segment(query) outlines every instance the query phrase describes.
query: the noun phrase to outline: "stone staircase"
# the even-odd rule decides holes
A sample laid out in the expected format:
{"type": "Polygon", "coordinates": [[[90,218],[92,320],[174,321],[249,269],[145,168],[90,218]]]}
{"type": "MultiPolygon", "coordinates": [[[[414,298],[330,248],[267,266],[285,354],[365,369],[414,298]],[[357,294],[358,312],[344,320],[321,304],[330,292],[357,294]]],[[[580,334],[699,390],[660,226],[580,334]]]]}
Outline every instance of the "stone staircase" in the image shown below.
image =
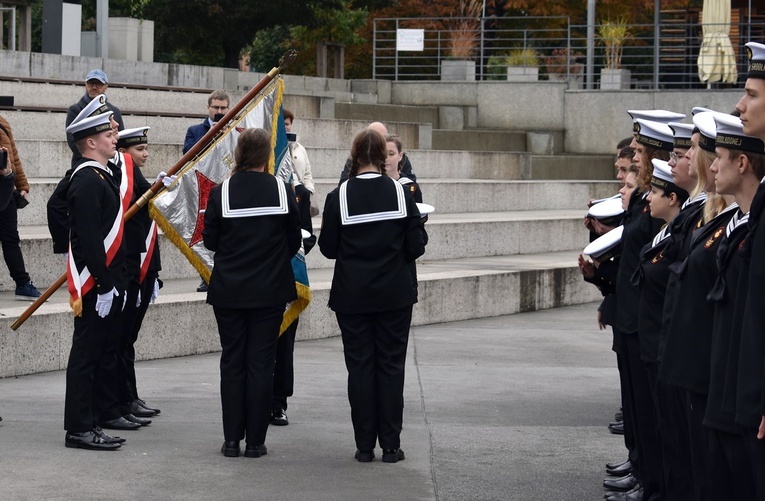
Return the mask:
{"type": "MultiPolygon", "coordinates": [[[[617,191],[610,157],[602,155],[568,155],[560,152],[562,131],[441,130],[437,109],[421,106],[376,105],[374,94],[353,94],[353,103],[347,102],[350,92],[291,88],[288,78],[285,103],[297,116],[294,127],[311,160],[320,205],[336,185],[353,137],[375,116],[401,137],[422,188],[425,201],[437,207],[426,226],[431,240],[418,266],[420,303],[415,307],[413,325],[417,325],[493,316],[597,300],[598,293],[580,279],[575,257],[588,241],[581,222],[588,199],[610,196],[617,191]]],[[[63,132],[66,107],[81,97],[83,86],[66,83],[0,79],[0,95],[14,95],[17,109],[0,111],[11,122],[24,168],[31,183],[30,205],[18,213],[24,259],[37,287],[46,287],[66,269],[62,257],[52,255],[52,244],[46,225],[45,204],[71,157],[63,132]]],[[[195,292],[199,277],[183,256],[161,236],[160,240],[165,286],[156,305],[150,308],[136,349],[141,359],[198,354],[219,349],[216,325],[204,295],[195,292]]],[[[0,273],[0,377],[61,369],[66,366],[73,327],[64,287],[16,332],[8,326],[29,304],[13,300],[13,284],[6,272],[0,273]]],[[[149,180],[178,161],[186,128],[204,117],[207,89],[142,89],[114,84],[108,90],[109,99],[122,109],[126,128],[150,125],[150,155],[145,175],[149,180]]],[[[326,307],[333,263],[316,249],[307,258],[314,300],[302,317],[298,335],[302,339],[339,335],[333,313],[326,307]]],[[[234,103],[245,92],[230,92],[234,103]]],[[[316,234],[320,232],[320,219],[313,219],[316,234]]]]}

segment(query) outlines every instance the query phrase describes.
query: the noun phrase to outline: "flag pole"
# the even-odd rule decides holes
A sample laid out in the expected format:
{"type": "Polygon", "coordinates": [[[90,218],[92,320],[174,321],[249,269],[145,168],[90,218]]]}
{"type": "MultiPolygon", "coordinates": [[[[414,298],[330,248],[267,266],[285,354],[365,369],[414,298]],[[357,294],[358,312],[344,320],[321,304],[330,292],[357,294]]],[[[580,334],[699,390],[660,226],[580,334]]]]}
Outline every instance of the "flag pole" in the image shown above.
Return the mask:
{"type": "MultiPolygon", "coordinates": [[[[249,104],[278,74],[296,58],[297,52],[289,49],[282,57],[279,62],[279,66],[273,68],[234,106],[227,112],[221,120],[214,124],[206,134],[166,172],[169,177],[180,170],[192,159],[206,148],[217,134],[249,104]]],[[[65,272],[11,324],[11,329],[16,330],[57,290],[66,282],[67,276],[65,272]]],[[[124,220],[128,220],[147,204],[149,200],[162,190],[164,186],[162,180],[158,180],[132,205],[124,215],[124,220]]]]}

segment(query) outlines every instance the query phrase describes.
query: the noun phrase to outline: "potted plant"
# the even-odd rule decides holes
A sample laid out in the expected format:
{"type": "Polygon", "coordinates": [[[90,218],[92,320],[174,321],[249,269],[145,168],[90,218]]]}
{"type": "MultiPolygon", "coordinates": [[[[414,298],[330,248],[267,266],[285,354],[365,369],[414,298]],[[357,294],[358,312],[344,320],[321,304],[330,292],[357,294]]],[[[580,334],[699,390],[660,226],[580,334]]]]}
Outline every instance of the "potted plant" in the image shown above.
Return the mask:
{"type": "Polygon", "coordinates": [[[578,61],[584,55],[581,52],[572,50],[571,48],[560,48],[553,50],[549,56],[545,56],[544,60],[548,75],[549,81],[565,81],[569,83],[569,88],[573,88],[577,89],[582,88],[582,76],[584,65],[578,61]]]}
{"type": "Polygon", "coordinates": [[[599,42],[604,48],[604,56],[605,64],[603,69],[601,69],[600,84],[600,88],[608,90],[630,89],[631,72],[627,69],[621,68],[621,64],[624,46],[625,41],[631,36],[626,19],[622,17],[614,21],[610,20],[603,21],[598,28],[598,34],[599,42]]]}
{"type": "Polygon", "coordinates": [[[460,80],[475,81],[475,63],[473,59],[479,42],[480,32],[480,18],[482,10],[482,0],[460,0],[458,18],[450,24],[448,34],[449,38],[448,57],[441,62],[441,80],[460,80]]]}
{"type": "Polygon", "coordinates": [[[507,81],[537,81],[539,69],[539,53],[533,48],[525,47],[510,50],[502,59],[502,63],[506,68],[507,81]]]}

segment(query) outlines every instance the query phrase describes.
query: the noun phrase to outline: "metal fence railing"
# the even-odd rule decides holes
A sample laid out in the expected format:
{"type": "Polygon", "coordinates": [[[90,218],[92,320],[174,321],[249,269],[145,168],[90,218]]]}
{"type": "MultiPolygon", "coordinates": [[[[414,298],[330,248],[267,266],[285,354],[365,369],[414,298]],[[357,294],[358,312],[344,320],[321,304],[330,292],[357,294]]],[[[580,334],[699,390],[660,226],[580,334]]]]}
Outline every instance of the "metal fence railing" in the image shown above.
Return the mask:
{"type": "MultiPolygon", "coordinates": [[[[373,38],[373,78],[397,80],[437,80],[442,78],[443,62],[454,58],[452,44],[462,48],[473,43],[471,60],[475,62],[475,80],[506,79],[506,57],[524,48],[534,49],[538,56],[538,79],[564,79],[576,86],[581,82],[592,82],[592,88],[597,88],[604,62],[604,49],[595,38],[593,75],[586,73],[587,25],[572,25],[567,17],[524,17],[520,18],[476,18],[466,24],[466,18],[395,18],[375,19],[373,38]],[[422,29],[422,50],[410,51],[397,50],[397,33],[403,29],[422,29]]],[[[630,36],[623,45],[622,67],[631,71],[630,88],[705,88],[710,85],[699,80],[697,61],[703,37],[701,23],[662,25],[629,25],[630,36]]],[[[743,86],[747,69],[745,43],[751,40],[765,40],[765,21],[753,20],[732,26],[731,37],[739,79],[735,84],[712,84],[716,86],[743,86]]]]}

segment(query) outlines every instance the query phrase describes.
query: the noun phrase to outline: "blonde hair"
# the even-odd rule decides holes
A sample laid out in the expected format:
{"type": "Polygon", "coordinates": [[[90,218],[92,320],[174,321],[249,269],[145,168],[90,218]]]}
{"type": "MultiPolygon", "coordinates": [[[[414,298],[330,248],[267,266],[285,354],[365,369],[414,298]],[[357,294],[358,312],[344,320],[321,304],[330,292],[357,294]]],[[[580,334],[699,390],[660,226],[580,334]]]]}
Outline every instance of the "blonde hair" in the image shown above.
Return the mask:
{"type": "MultiPolygon", "coordinates": [[[[709,168],[716,158],[716,153],[699,148],[694,157],[693,162],[693,167],[697,174],[697,180],[696,185],[690,197],[694,198],[705,191],[709,176],[709,168]]],[[[704,205],[703,212],[703,223],[705,224],[721,213],[728,205],[727,201],[713,190],[707,193],[707,199],[704,205]]]]}

